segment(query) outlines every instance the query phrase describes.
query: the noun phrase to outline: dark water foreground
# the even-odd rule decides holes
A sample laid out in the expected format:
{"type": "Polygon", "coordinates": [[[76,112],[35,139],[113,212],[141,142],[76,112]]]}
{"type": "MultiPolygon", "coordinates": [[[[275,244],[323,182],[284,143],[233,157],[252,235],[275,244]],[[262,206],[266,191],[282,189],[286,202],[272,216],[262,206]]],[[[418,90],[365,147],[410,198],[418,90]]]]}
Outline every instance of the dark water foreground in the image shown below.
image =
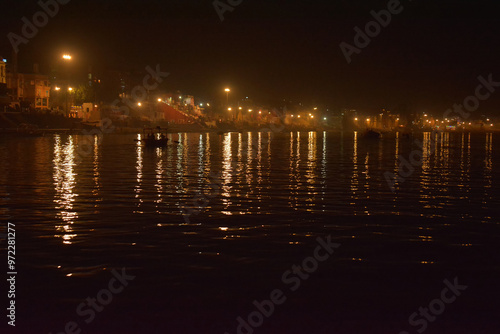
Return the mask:
{"type": "Polygon", "coordinates": [[[16,224],[16,328],[6,327],[6,317],[2,314],[4,332],[21,333],[193,333],[416,333],[499,333],[500,215],[499,186],[500,138],[490,134],[443,134],[437,139],[427,134],[411,139],[389,137],[377,142],[364,141],[351,132],[342,134],[309,132],[272,134],[252,133],[172,135],[182,143],[157,150],[139,147],[131,135],[109,135],[101,139],[74,135],[22,139],[0,138],[0,169],[3,227],[9,222],[16,224]],[[392,190],[383,174],[401,175],[392,190]],[[416,163],[400,167],[399,155],[416,163]]]}

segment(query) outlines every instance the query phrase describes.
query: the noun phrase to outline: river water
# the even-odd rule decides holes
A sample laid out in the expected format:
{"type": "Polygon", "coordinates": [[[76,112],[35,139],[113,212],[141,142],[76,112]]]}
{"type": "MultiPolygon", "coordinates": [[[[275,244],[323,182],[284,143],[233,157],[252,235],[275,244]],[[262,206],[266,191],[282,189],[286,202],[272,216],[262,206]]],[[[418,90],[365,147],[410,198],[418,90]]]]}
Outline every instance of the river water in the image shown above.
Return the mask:
{"type": "Polygon", "coordinates": [[[332,133],[324,132],[181,133],[170,135],[171,143],[164,148],[145,148],[137,140],[141,135],[55,135],[37,138],[0,138],[0,172],[3,227],[12,222],[16,228],[16,333],[61,333],[71,321],[67,332],[96,333],[363,333],[416,333],[419,329],[428,333],[499,333],[500,297],[497,287],[500,269],[500,197],[500,135],[488,133],[424,133],[411,138],[389,135],[378,141],[365,140],[356,132],[332,133]],[[456,278],[466,289],[434,317],[411,324],[408,317],[441,296],[441,291],[456,278]],[[98,307],[92,319],[77,310],[81,303],[107,289],[115,271],[125,271],[131,278],[120,292],[115,293],[98,307]],[[286,272],[315,254],[319,238],[339,244],[333,253],[302,276],[286,272]],[[249,323],[248,316],[257,309],[253,302],[267,300],[275,288],[282,292],[282,304],[274,304],[272,312],[239,329],[238,316],[249,323]]]}

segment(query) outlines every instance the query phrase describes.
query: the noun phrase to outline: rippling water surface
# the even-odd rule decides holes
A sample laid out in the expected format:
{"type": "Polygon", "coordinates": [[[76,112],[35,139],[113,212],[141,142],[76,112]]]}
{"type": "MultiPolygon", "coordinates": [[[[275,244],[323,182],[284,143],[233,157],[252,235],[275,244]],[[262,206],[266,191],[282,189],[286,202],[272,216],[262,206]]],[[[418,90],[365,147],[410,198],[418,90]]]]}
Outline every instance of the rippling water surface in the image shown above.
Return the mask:
{"type": "Polygon", "coordinates": [[[18,322],[24,333],[61,332],[68,321],[75,321],[83,333],[237,333],[237,316],[245,317],[255,309],[252,301],[266,299],[274,288],[285,290],[287,299],[255,332],[264,333],[382,333],[417,332],[408,322],[408,316],[440,295],[444,279],[460,278],[469,288],[427,329],[427,333],[477,333],[498,333],[499,295],[495,286],[499,271],[499,192],[500,139],[496,134],[425,133],[409,139],[389,135],[379,141],[366,141],[356,133],[299,132],[285,133],[244,132],[219,135],[212,133],[172,134],[169,146],[155,149],[141,147],[136,135],[107,135],[101,138],[77,135],[57,135],[39,138],[1,138],[0,189],[5,220],[16,224],[18,280],[18,322]],[[284,272],[313,254],[317,237],[329,236],[342,246],[293,292],[281,279],[284,272]],[[136,278],[88,323],[76,311],[79,304],[108,286],[112,270],[124,268],[136,278]],[[388,175],[401,175],[395,180],[388,175]]]}

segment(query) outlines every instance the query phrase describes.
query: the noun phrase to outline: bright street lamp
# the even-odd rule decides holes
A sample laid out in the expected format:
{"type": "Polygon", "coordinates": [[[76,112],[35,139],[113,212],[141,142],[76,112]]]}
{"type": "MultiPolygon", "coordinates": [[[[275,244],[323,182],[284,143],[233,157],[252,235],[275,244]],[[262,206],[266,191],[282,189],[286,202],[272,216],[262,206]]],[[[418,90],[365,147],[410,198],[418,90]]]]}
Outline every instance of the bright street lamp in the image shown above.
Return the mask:
{"type": "MultiPolygon", "coordinates": [[[[66,75],[67,87],[68,92],[71,92],[73,90],[70,86],[69,88],[69,72],[67,67],[66,69],[66,75]]],[[[68,93],[66,95],[66,117],[67,115],[68,117],[70,108],[69,109],[68,93]]],[[[69,54],[64,54],[63,53],[62,58],[64,61],[68,61],[72,59],[72,56],[69,54]]],[[[58,90],[57,87],[56,90],[58,90]]]]}
{"type": "Polygon", "coordinates": [[[226,101],[226,105],[228,105],[228,98],[230,90],[229,88],[225,88],[226,95],[227,99],[226,101]]]}

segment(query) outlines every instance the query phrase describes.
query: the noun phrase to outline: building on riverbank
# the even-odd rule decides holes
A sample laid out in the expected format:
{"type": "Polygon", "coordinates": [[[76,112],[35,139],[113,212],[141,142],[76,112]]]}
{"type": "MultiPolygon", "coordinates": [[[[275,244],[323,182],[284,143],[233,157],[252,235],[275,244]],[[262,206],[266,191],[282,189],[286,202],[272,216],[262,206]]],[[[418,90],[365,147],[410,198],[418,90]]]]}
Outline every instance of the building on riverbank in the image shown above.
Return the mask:
{"type": "Polygon", "coordinates": [[[9,95],[11,100],[11,105],[19,106],[20,110],[18,111],[39,110],[45,110],[49,109],[50,95],[49,75],[39,74],[38,65],[35,63],[33,73],[27,74],[7,70],[6,75],[6,81],[7,95],[9,95]]]}

